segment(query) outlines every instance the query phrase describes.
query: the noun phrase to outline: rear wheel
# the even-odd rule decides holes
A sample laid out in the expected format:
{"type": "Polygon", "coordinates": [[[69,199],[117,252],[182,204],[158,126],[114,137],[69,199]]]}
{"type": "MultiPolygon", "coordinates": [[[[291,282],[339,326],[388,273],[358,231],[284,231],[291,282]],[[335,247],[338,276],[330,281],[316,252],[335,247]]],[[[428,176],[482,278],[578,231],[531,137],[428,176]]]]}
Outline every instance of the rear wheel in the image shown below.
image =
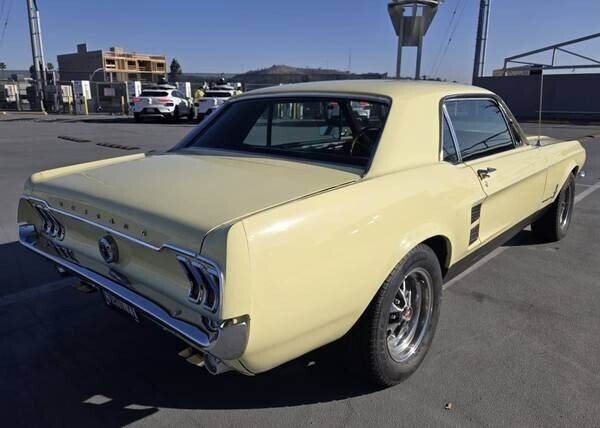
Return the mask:
{"type": "Polygon", "coordinates": [[[196,119],[198,123],[202,121],[204,119],[205,115],[206,114],[198,112],[197,114],[197,118],[196,119]]]}
{"type": "Polygon", "coordinates": [[[531,225],[532,231],[537,238],[544,242],[552,242],[562,240],[566,235],[571,222],[574,208],[575,182],[573,174],[569,174],[569,177],[560,192],[556,199],[553,203],[543,215],[531,225]]]}
{"type": "Polygon", "coordinates": [[[134,121],[138,123],[142,122],[142,118],[140,114],[138,113],[134,113],[134,121]]]}
{"type": "Polygon", "coordinates": [[[180,114],[178,106],[177,108],[176,106],[172,114],[172,121],[176,123],[180,121],[180,114]]]}
{"type": "Polygon", "coordinates": [[[442,276],[440,266],[436,255],[428,246],[421,244],[416,247],[399,263],[388,277],[359,321],[353,333],[357,353],[363,367],[366,367],[369,380],[380,386],[391,386],[404,380],[418,368],[430,347],[436,328],[440,312],[442,285],[442,276]]]}

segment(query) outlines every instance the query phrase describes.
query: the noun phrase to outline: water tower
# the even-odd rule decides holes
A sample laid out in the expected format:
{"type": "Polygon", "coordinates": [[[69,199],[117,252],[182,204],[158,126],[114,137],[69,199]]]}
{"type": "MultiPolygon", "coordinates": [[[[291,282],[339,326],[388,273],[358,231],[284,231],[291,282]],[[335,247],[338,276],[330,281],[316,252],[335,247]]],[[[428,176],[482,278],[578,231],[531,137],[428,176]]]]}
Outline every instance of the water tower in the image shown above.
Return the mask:
{"type": "Polygon", "coordinates": [[[400,79],[402,50],[404,46],[417,48],[415,79],[420,79],[420,74],[422,50],[423,38],[437,12],[438,7],[443,0],[395,0],[388,4],[388,11],[396,33],[398,37],[398,47],[397,58],[396,77],[400,79]]]}

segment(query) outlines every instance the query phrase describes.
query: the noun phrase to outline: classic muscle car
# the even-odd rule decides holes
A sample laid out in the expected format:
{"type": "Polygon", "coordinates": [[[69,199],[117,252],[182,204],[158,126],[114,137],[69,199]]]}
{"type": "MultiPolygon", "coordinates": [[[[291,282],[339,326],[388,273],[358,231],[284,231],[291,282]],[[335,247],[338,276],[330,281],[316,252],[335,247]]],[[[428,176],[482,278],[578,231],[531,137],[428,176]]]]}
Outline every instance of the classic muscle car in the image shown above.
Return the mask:
{"type": "Polygon", "coordinates": [[[36,173],[27,181],[18,212],[20,243],[97,288],[107,304],[137,320],[151,319],[189,344],[185,356],[214,374],[233,369],[246,374],[259,374],[342,337],[350,338],[354,356],[370,379],[383,386],[398,383],[417,369],[430,347],[439,317],[443,282],[492,245],[497,245],[528,224],[541,240],[558,240],[565,236],[573,214],[574,181],[586,158],[580,142],[527,137],[502,100],[489,91],[471,86],[424,82],[378,81],[339,81],[282,86],[260,90],[232,99],[170,150],[108,159],[36,173]]]}

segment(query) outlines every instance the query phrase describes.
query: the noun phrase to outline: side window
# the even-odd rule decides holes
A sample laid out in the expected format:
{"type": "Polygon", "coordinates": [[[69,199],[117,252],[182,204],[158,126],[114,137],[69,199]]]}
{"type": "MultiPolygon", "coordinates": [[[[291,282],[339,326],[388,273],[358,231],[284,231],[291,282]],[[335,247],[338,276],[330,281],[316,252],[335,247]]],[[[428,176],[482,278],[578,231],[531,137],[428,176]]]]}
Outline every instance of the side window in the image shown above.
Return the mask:
{"type": "Polygon", "coordinates": [[[503,114],[497,103],[490,99],[456,99],[447,101],[445,104],[457,138],[457,142],[463,161],[475,159],[513,149],[515,145],[503,114]]]}
{"type": "Polygon", "coordinates": [[[442,134],[442,152],[443,160],[450,163],[458,163],[458,158],[455,146],[448,122],[445,116],[442,116],[443,123],[442,134]]]}

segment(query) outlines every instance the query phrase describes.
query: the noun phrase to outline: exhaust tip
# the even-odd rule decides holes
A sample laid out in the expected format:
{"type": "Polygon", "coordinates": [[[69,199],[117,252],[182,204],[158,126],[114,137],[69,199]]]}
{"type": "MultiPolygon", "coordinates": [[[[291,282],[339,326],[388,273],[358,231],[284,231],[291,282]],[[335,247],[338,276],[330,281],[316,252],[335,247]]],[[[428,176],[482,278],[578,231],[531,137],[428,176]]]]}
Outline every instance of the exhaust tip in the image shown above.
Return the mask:
{"type": "Polygon", "coordinates": [[[81,280],[75,287],[77,290],[83,293],[88,294],[95,292],[98,289],[95,286],[85,281],[81,280]]]}
{"type": "Polygon", "coordinates": [[[183,358],[189,363],[195,366],[200,367],[205,366],[205,359],[203,354],[199,353],[195,348],[191,347],[187,347],[178,353],[179,356],[183,358]]]}
{"type": "Polygon", "coordinates": [[[62,277],[69,277],[71,274],[67,269],[60,265],[56,264],[55,267],[56,270],[58,274],[62,277]]]}
{"type": "Polygon", "coordinates": [[[221,374],[233,370],[226,365],[219,359],[209,354],[205,354],[205,366],[207,370],[210,374],[215,375],[221,374]]]}

